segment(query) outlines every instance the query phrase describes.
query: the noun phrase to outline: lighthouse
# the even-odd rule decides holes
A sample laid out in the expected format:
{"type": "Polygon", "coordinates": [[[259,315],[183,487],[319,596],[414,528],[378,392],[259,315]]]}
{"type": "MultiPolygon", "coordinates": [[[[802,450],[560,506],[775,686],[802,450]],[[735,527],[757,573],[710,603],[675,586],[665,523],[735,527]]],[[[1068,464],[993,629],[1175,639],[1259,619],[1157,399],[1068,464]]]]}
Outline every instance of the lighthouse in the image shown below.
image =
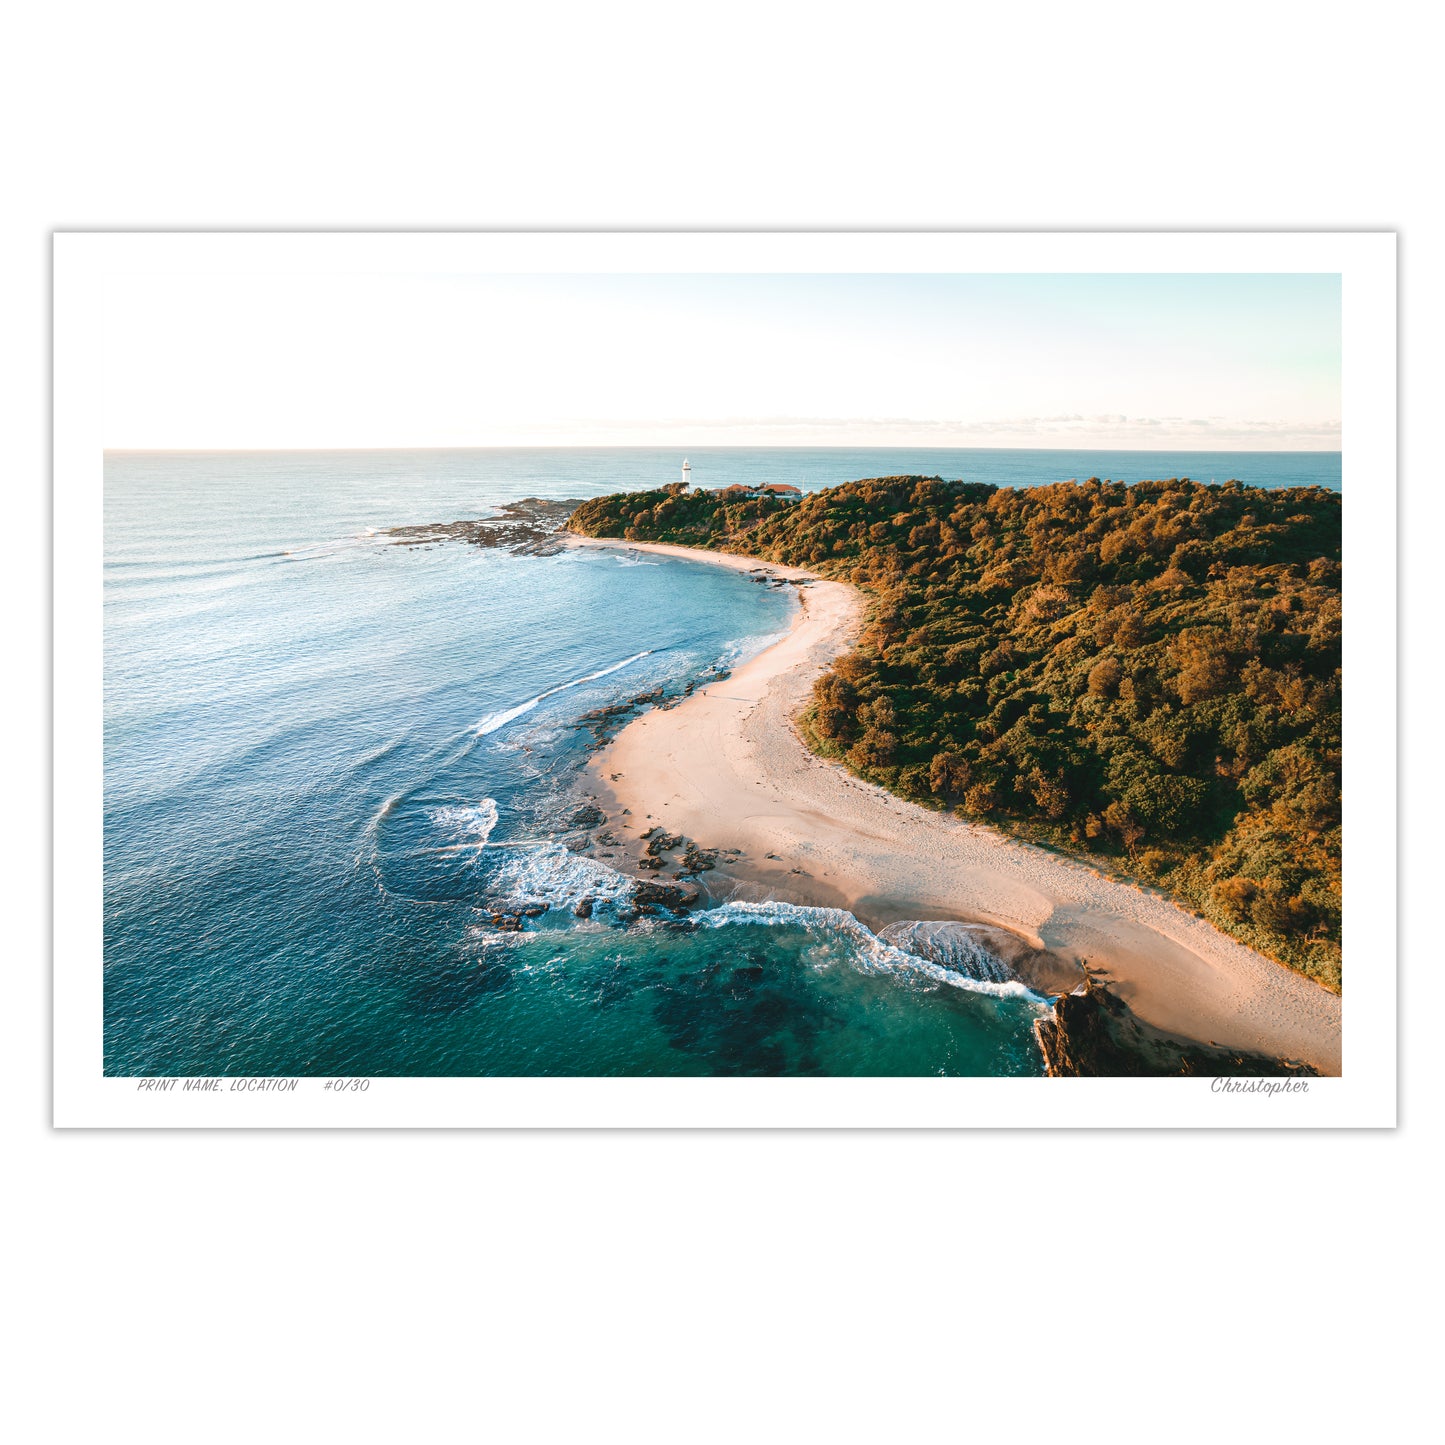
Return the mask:
{"type": "Polygon", "coordinates": [[[691,470],[689,461],[685,458],[682,464],[682,482],[685,489],[691,487],[691,470]]]}

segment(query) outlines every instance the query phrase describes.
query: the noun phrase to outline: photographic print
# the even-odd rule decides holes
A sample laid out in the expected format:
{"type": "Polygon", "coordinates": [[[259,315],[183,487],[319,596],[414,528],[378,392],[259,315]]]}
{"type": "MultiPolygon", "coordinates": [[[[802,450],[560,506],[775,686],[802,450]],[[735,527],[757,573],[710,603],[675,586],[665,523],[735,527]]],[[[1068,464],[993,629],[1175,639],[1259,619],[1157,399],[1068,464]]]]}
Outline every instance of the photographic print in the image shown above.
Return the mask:
{"type": "MultiPolygon", "coordinates": [[[[1392,237],[1333,265],[1289,264],[1286,238],[1033,238],[1047,267],[997,237],[406,237],[125,237],[88,275],[91,402],[56,414],[85,420],[56,458],[101,473],[103,734],[100,939],[57,962],[88,1021],[87,1087],[158,1122],[664,1122],[662,1116],[527,1113],[535,1080],[597,1090],[708,1080],[705,1106],[673,1091],[665,1122],[909,1122],[912,1098],[922,1123],[1116,1122],[1079,1081],[1128,1081],[1161,1122],[1239,1122],[1221,1110],[1269,1101],[1249,1122],[1294,1123],[1341,1081],[1377,1084],[1375,1056],[1346,1049],[1344,1021],[1364,993],[1393,997],[1393,950],[1346,957],[1346,699],[1362,697],[1388,730],[1394,697],[1344,668],[1346,625],[1377,557],[1346,545],[1345,495],[1393,507],[1393,473],[1356,465],[1345,417],[1345,271],[1392,254],[1392,237]],[[880,1116],[832,1091],[838,1081],[909,1081],[880,1116]],[[769,1118],[770,1100],[807,1097],[820,1112],[769,1118]],[[409,1082],[452,1091],[429,1115],[409,1082]]],[[[69,333],[57,292],[57,362],[69,333]]]]}

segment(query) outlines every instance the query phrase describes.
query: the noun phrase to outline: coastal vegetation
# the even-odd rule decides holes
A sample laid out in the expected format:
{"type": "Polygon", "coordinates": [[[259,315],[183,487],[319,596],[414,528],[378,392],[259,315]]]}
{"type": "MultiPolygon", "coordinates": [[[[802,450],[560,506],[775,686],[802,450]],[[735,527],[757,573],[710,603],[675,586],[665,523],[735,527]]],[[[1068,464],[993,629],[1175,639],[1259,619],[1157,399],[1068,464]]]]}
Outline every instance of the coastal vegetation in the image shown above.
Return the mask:
{"type": "Polygon", "coordinates": [[[1167,891],[1227,932],[1337,991],[1340,987],[1341,538],[1339,494],[1318,487],[1272,490],[1174,480],[1124,484],[1095,480],[1019,489],[910,476],[861,480],[790,501],[737,488],[715,493],[671,488],[592,499],[578,506],[568,525],[580,534],[712,548],[808,568],[860,587],[872,602],[859,646],[820,677],[803,726],[813,748],[904,797],[1055,846],[1167,891]]]}

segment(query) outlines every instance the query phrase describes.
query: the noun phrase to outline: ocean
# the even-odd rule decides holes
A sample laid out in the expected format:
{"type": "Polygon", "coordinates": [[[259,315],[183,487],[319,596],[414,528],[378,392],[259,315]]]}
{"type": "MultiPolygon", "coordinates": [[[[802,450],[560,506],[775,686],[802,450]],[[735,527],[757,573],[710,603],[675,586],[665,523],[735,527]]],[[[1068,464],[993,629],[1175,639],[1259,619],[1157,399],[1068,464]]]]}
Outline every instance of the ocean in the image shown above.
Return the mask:
{"type": "MultiPolygon", "coordinates": [[[[663,916],[627,920],[629,883],[600,859],[567,851],[592,740],[581,717],[659,687],[672,691],[758,651],[788,626],[792,598],[729,572],[682,561],[582,551],[531,557],[457,543],[393,546],[384,529],[478,517],[521,497],[577,498],[660,485],[680,477],[681,453],[651,449],[518,449],[461,451],[110,453],[105,460],[105,1073],[112,1075],[1024,1075],[1042,1072],[1030,1029],[1043,1004],[1019,990],[963,979],[950,982],[837,911],[714,903],[684,932],[663,916]],[[524,932],[499,932],[487,922],[497,908],[532,909],[524,932]],[[587,920],[571,912],[582,896],[601,900],[587,920]]],[[[894,449],[703,449],[689,454],[697,485],[786,480],[810,490],[854,478],[915,472],[1016,486],[1093,476],[1132,481],[1154,476],[1339,487],[1339,453],[1173,453],[894,449]]]]}

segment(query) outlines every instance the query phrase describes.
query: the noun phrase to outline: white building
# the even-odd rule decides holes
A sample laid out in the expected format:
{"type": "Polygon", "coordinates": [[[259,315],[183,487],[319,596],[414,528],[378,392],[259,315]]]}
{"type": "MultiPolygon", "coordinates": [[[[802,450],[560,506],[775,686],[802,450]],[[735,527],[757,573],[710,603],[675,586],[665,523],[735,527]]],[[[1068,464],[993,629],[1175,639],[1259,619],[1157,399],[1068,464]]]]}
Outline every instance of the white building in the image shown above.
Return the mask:
{"type": "Polygon", "coordinates": [[[691,487],[691,470],[689,461],[685,458],[682,464],[682,480],[684,487],[691,487]]]}

